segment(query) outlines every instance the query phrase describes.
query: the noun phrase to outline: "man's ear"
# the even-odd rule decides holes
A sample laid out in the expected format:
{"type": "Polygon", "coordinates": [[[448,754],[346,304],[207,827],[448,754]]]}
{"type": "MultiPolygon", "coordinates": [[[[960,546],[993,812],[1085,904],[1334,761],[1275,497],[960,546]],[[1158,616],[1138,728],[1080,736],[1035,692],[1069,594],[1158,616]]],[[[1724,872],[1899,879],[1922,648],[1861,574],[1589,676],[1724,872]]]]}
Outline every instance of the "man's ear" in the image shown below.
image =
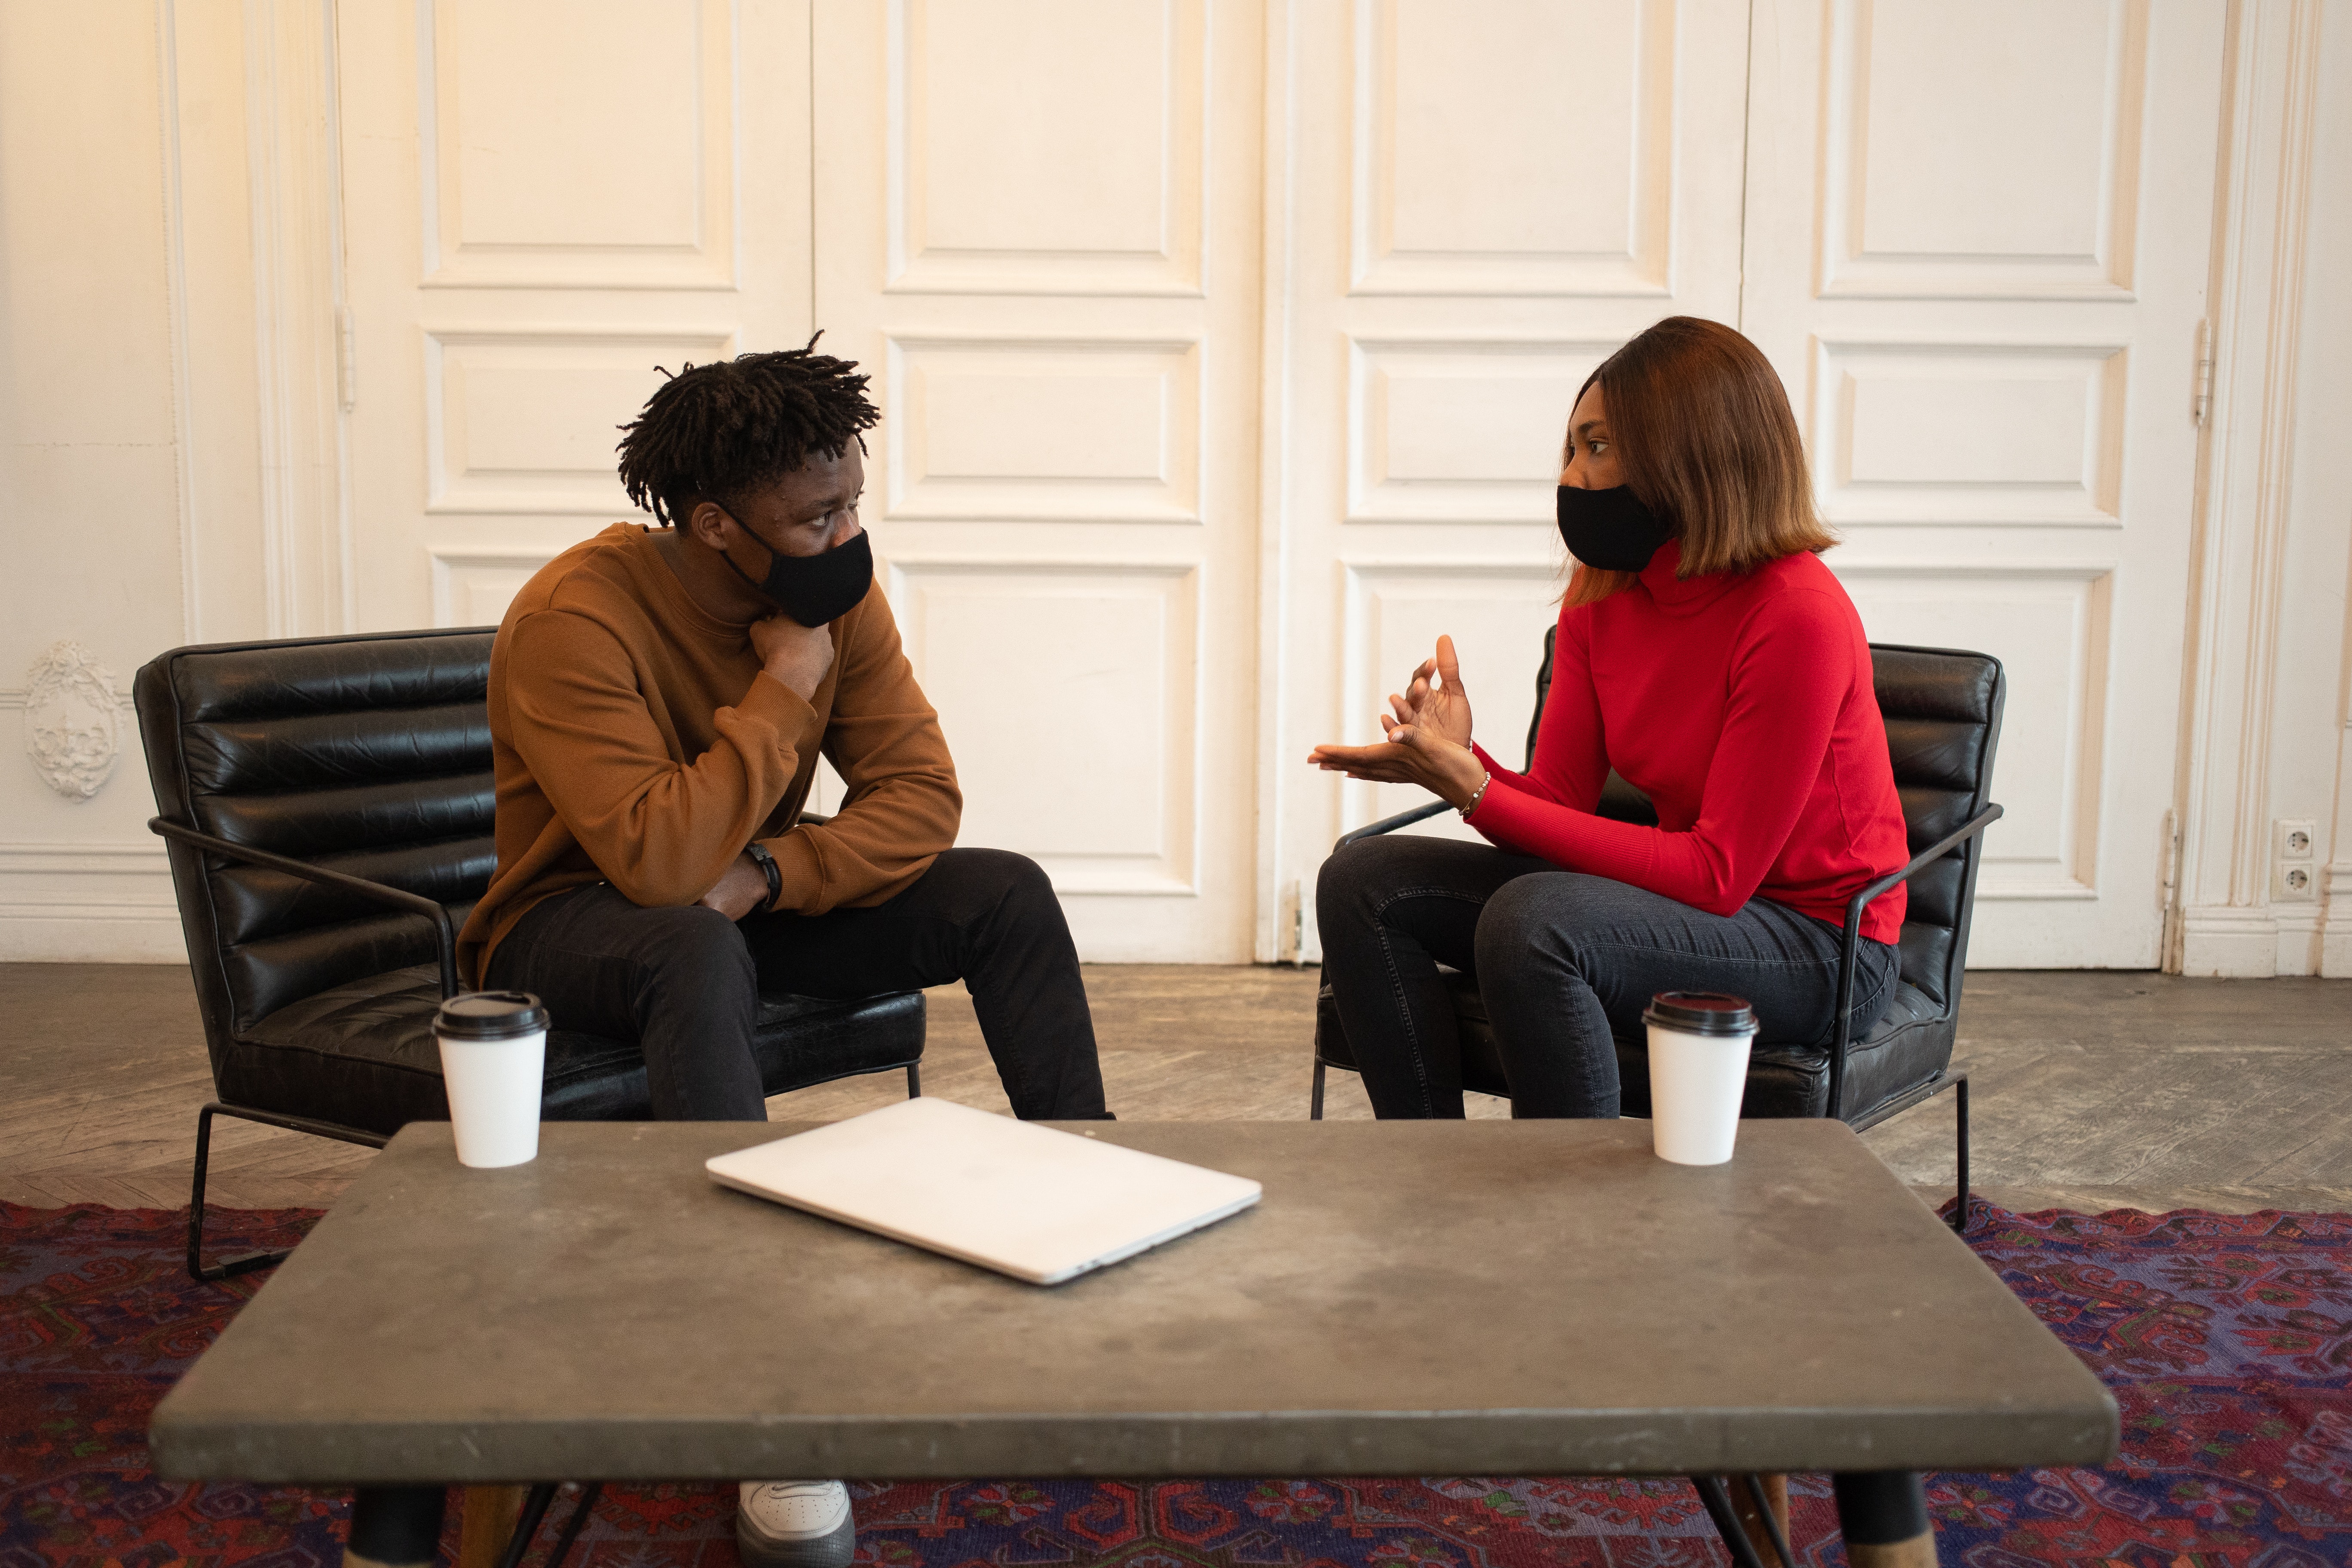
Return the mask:
{"type": "Polygon", "coordinates": [[[723,552],[728,543],[726,525],[731,519],[723,507],[710,500],[701,499],[695,501],[687,514],[683,531],[697,541],[723,552]]]}

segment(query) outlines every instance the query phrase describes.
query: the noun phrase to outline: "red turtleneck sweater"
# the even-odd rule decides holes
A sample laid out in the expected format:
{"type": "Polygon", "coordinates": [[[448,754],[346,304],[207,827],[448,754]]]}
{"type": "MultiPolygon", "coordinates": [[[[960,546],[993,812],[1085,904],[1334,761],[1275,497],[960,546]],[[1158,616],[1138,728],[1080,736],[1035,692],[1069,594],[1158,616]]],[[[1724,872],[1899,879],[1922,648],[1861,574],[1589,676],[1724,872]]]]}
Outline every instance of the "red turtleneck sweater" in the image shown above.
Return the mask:
{"type": "MultiPolygon", "coordinates": [[[[1840,926],[1853,894],[1909,858],[1865,633],[1848,595],[1814,554],[1792,554],[1749,572],[1675,579],[1679,545],[1667,542],[1632,586],[1596,605],[1564,610],[1559,623],[1552,682],[1529,772],[1517,774],[1477,750],[1493,780],[1469,822],[1493,843],[1633,886],[1727,917],[1758,896],[1840,926]],[[1591,815],[1612,766],[1654,803],[1659,826],[1633,826],[1591,815]]],[[[1865,909],[1863,935],[1895,942],[1907,902],[1900,883],[1865,909]]]]}

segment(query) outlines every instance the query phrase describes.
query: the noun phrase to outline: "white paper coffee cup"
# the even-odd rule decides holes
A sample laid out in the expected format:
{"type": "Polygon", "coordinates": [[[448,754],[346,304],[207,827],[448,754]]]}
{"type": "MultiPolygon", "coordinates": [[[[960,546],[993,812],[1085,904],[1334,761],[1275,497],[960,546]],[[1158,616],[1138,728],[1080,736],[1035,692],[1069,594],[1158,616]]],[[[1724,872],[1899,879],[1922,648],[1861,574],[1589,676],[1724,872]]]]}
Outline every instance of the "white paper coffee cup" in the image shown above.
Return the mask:
{"type": "Polygon", "coordinates": [[[1664,1161],[1689,1165],[1718,1165],[1732,1158],[1756,1024],[1750,1005],[1744,999],[1721,994],[1669,992],[1656,994],[1643,1017],[1647,1028],[1654,1153],[1664,1161]]]}
{"type": "Polygon", "coordinates": [[[498,1168],[526,1163],[535,1158],[538,1147],[548,1014],[537,996],[524,992],[479,992],[444,1000],[436,1013],[436,1026],[458,1160],[470,1168],[498,1168]]]}

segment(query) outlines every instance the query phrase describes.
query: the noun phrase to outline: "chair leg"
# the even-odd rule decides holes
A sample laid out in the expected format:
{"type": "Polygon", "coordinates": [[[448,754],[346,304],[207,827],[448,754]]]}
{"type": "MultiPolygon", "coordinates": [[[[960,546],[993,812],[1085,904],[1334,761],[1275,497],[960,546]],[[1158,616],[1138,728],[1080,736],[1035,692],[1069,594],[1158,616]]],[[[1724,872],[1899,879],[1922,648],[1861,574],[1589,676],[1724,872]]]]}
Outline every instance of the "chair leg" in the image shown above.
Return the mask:
{"type": "Polygon", "coordinates": [[[1769,1544],[1783,1568],[1799,1568],[1786,1531],[1789,1511],[1786,1475],[1747,1473],[1740,1478],[1745,1496],[1733,1496],[1734,1508],[1752,1545],[1760,1554],[1769,1544]]]}
{"type": "Polygon", "coordinates": [[[583,1528],[589,1519],[601,1490],[602,1482],[590,1482],[582,1490],[578,1501],[542,1568],[561,1568],[583,1528]]]}
{"type": "Polygon", "coordinates": [[[512,1534],[500,1559],[499,1568],[520,1568],[520,1562],[536,1536],[557,1489],[555,1483],[540,1483],[530,1488],[512,1534]]]}
{"type": "Polygon", "coordinates": [[[1318,1058],[1314,1064],[1310,1105],[1310,1121],[1319,1121],[1323,1119],[1326,1075],[1326,1065],[1318,1058]]]}
{"type": "Polygon", "coordinates": [[[1764,1564],[1738,1518],[1722,1477],[1714,1475],[1695,1475],[1688,1478],[1700,1497],[1719,1536],[1732,1558],[1735,1568],[1764,1568],[1764,1564]]]}
{"type": "Polygon", "coordinates": [[[1970,1185],[1970,1161],[1968,1074],[1963,1071],[1953,1075],[1955,1091],[1958,1196],[1951,1223],[1956,1234],[1966,1236],[1969,1225],[1971,1203],[1970,1185]]]}
{"type": "Polygon", "coordinates": [[[215,1282],[282,1262],[290,1253],[286,1250],[260,1252],[206,1267],[202,1260],[203,1229],[210,1136],[213,1117],[220,1108],[217,1103],[207,1103],[200,1111],[194,1165],[186,1246],[186,1268],[191,1278],[198,1282],[215,1282]]]}
{"type": "Polygon", "coordinates": [[[911,1063],[907,1067],[908,1097],[910,1099],[921,1097],[919,1063],[911,1063]]]}

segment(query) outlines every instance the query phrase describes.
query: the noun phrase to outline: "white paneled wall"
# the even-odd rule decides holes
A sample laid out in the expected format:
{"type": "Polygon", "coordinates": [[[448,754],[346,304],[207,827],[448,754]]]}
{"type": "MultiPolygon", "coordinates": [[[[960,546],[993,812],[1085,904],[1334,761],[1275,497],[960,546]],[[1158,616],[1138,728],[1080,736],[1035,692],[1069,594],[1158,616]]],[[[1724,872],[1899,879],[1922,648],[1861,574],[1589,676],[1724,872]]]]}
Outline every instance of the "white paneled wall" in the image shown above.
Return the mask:
{"type": "Polygon", "coordinates": [[[493,623],[530,573],[565,546],[632,512],[614,475],[616,434],[668,372],[755,349],[797,346],[809,337],[809,142],[804,92],[775,87],[806,80],[809,16],[795,3],[741,7],[726,0],[635,0],[584,8],[549,0],[420,0],[414,5],[344,5],[337,15],[352,401],[346,420],[355,624],[362,627],[493,623]]]}
{"type": "Polygon", "coordinates": [[[940,712],[967,795],[963,840],[1030,854],[1054,879],[1086,957],[1245,962],[1255,910],[1249,835],[1260,296],[1258,121],[1264,14],[1255,0],[1053,0],[1013,6],[891,0],[815,9],[815,300],[830,343],[873,369],[885,419],[873,434],[866,517],[917,673],[940,712]]]}
{"type": "Polygon", "coordinates": [[[1850,585],[1873,640],[1978,648],[2003,658],[2010,687],[1996,791],[2010,815],[1989,831],[1970,954],[1981,963],[2155,967],[2162,955],[2171,771],[2160,763],[2178,735],[2197,445],[2197,342],[2206,298],[2225,16],[2221,0],[2065,0],[1953,8],[1850,0],[1759,5],[1751,84],[1748,241],[1741,324],[1773,360],[1799,408],[1823,512],[1848,542],[1826,560],[1850,585]]]}
{"type": "Polygon", "coordinates": [[[141,826],[152,808],[127,703],[130,675],[151,652],[178,640],[186,622],[181,470],[184,409],[176,383],[168,176],[160,131],[171,89],[146,6],[0,5],[0,957],[170,959],[182,951],[162,848],[141,826]],[[57,641],[79,643],[113,677],[118,744],[106,782],[87,800],[60,794],[35,765],[27,742],[44,716],[30,689],[38,658],[57,641]]]}
{"type": "MultiPolygon", "coordinates": [[[[1973,955],[1979,963],[2352,972],[2352,481],[2336,460],[2352,311],[2352,26],[2317,0],[2231,8],[2213,0],[417,0],[405,4],[0,0],[0,504],[6,521],[0,721],[29,732],[36,657],[77,642],[112,671],[120,716],[135,666],[173,643],[492,620],[551,554],[623,515],[611,446],[666,367],[808,340],[865,362],[882,404],[866,512],[910,651],[954,745],[969,797],[965,840],[1024,849],[1051,871],[1089,958],[1233,960],[1313,955],[1301,901],[1333,837],[1413,798],[1305,770],[1314,742],[1376,736],[1375,712],[1441,631],[1455,637],[1489,747],[1517,756],[1563,562],[1549,519],[1561,421],[1591,366],[1652,320],[1685,311],[1740,324],[1775,360],[1806,434],[1822,509],[1848,542],[1831,557],[1876,638],[1986,648],[2012,679],[1973,955]],[[2315,831],[2302,891],[2282,882],[2281,824],[2315,831]]],[[[0,957],[172,959],[180,943],[135,744],[88,801],[52,789],[30,759],[0,771],[0,957]]]]}
{"type": "MultiPolygon", "coordinates": [[[[1400,0],[1325,0],[1289,10],[1269,70],[1268,125],[1279,128],[1268,263],[1269,402],[1264,448],[1267,574],[1260,584],[1259,955],[1315,956],[1311,906],[1316,870],[1338,835],[1412,803],[1419,792],[1352,783],[1298,765],[1317,742],[1379,740],[1378,713],[1442,631],[1454,636],[1483,742],[1507,760],[1521,754],[1543,628],[1553,622],[1565,558],[1551,518],[1565,420],[1578,385],[1615,346],[1658,318],[1681,312],[1735,321],[1738,310],[1748,18],[1746,0],[1515,1],[1464,8],[1400,0]]],[[[1464,833],[1443,817],[1419,831],[1464,833]]]]}

